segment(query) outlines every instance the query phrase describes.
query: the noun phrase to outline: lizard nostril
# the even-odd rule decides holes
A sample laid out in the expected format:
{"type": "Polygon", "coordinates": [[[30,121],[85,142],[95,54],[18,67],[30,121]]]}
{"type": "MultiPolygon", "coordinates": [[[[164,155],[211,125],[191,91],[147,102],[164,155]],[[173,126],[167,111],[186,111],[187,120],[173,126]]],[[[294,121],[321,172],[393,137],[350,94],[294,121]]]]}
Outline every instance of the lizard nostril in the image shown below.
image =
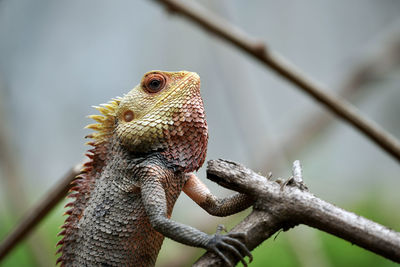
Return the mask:
{"type": "Polygon", "coordinates": [[[130,110],[126,111],[125,111],[123,115],[123,117],[124,121],[129,122],[133,120],[134,118],[134,113],[130,110]]]}

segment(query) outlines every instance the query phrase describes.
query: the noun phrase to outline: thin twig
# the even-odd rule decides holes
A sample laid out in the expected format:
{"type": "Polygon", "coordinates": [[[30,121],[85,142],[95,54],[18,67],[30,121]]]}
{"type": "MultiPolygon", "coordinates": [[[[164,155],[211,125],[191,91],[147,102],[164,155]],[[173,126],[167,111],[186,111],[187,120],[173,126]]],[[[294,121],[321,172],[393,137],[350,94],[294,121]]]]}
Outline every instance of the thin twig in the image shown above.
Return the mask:
{"type": "MultiPolygon", "coordinates": [[[[1,78],[0,80],[0,120],[2,123],[2,127],[0,127],[0,172],[1,170],[0,176],[3,176],[4,188],[2,188],[4,200],[9,209],[7,212],[13,219],[19,218],[26,209],[29,202],[26,196],[26,184],[20,171],[20,163],[18,162],[17,151],[13,146],[15,143],[13,137],[8,130],[10,130],[7,118],[9,118],[8,109],[4,106],[5,102],[1,90],[5,88],[1,84],[1,78]]],[[[30,261],[32,265],[39,266],[44,266],[48,263],[51,256],[43,248],[44,244],[44,236],[39,233],[37,233],[27,240],[27,249],[31,252],[32,256],[30,261]]]]}
{"type": "Polygon", "coordinates": [[[301,165],[299,160],[295,160],[297,161],[294,161],[292,169],[293,176],[293,180],[298,184],[303,183],[303,181],[302,170],[301,165]]]}
{"type": "MultiPolygon", "coordinates": [[[[209,22],[208,14],[197,14],[198,13],[197,6],[191,11],[192,7],[187,5],[183,6],[182,2],[167,0],[158,0],[170,8],[171,11],[174,11],[186,16],[199,24],[208,30],[239,47],[240,48],[258,58],[258,54],[265,54],[260,52],[260,51],[264,45],[258,42],[250,41],[247,42],[248,37],[236,28],[232,30],[232,27],[220,19],[213,18],[213,22],[209,22]],[[197,15],[193,15],[192,11],[196,13],[197,15]],[[234,38],[236,34],[239,38],[234,38]],[[255,50],[252,52],[247,50],[255,50]]],[[[59,184],[65,184],[63,188],[58,185],[50,191],[41,203],[37,207],[41,212],[40,214],[32,212],[26,215],[19,225],[16,228],[3,242],[0,246],[0,260],[20,241],[25,237],[24,235],[29,232],[40,222],[40,218],[45,216],[66,194],[69,188],[69,182],[63,183],[65,176],[59,184]]],[[[398,147],[397,141],[392,138],[389,134],[388,142],[389,144],[394,140],[394,148],[398,147]]],[[[79,173],[75,173],[71,174],[70,181],[79,173]]],[[[300,138],[295,138],[297,145],[300,138]]],[[[315,123],[319,125],[325,125],[325,123],[315,123]]],[[[398,152],[393,152],[394,153],[398,156],[398,152]]],[[[264,61],[264,59],[259,58],[259,60],[264,61]]],[[[270,63],[264,62],[268,65],[270,63]]],[[[294,80],[293,83],[297,84],[294,80]]],[[[264,58],[267,55],[263,55],[264,58]]],[[[284,74],[283,76],[287,78],[284,74]]]]}
{"type": "Polygon", "coordinates": [[[30,231],[46,216],[52,208],[63,199],[67,193],[70,187],[70,184],[75,177],[79,173],[81,164],[77,166],[68,171],[62,179],[55,185],[53,189],[49,191],[48,195],[35,207],[31,208],[29,213],[25,217],[21,219],[20,224],[16,226],[14,230],[6,237],[0,245],[0,261],[6,256],[9,251],[24,238],[25,238],[30,231]]]}
{"type": "MultiPolygon", "coordinates": [[[[242,232],[246,234],[246,240],[248,248],[253,249],[281,229],[286,230],[299,224],[304,224],[332,234],[384,257],[400,263],[400,233],[394,231],[367,219],[337,207],[316,197],[309,192],[294,185],[287,185],[281,192],[280,185],[261,176],[240,164],[224,160],[214,160],[208,162],[207,173],[208,178],[227,188],[254,196],[256,200],[253,212],[233,229],[232,232],[242,232]]],[[[193,265],[197,267],[204,266],[222,266],[220,259],[211,253],[207,252],[193,265]]],[[[293,176],[301,172],[300,165],[295,165],[293,176]]],[[[229,258],[233,261],[234,256],[229,258]]]]}
{"type": "Polygon", "coordinates": [[[400,143],[389,133],[384,130],[377,124],[360,114],[355,107],[345,100],[335,96],[322,88],[318,85],[285,61],[282,56],[267,49],[266,45],[259,41],[255,41],[242,31],[220,18],[202,8],[198,5],[176,0],[155,0],[167,7],[169,11],[182,15],[210,32],[239,48],[270,68],[308,94],[316,100],[324,105],[331,111],[366,135],[371,140],[400,162],[400,143]]]}
{"type": "MultiPolygon", "coordinates": [[[[383,76],[400,65],[400,32],[399,30],[400,22],[398,22],[395,28],[387,32],[384,37],[380,37],[373,45],[375,48],[374,52],[369,51],[365,51],[356,57],[357,64],[352,68],[340,87],[339,94],[342,97],[346,99],[351,99],[356,92],[361,88],[365,88],[369,84],[384,78],[383,76]]],[[[298,143],[306,143],[306,136],[313,136],[313,133],[320,132],[332,119],[324,113],[318,113],[312,118],[308,119],[309,123],[303,123],[303,131],[305,130],[304,134],[294,137],[292,142],[288,142],[288,148],[302,146],[298,143]]]]}
{"type": "MultiPolygon", "coordinates": [[[[380,37],[379,40],[374,42],[375,52],[364,51],[357,56],[357,62],[341,84],[337,94],[346,99],[353,99],[355,94],[359,92],[361,88],[365,88],[368,84],[383,78],[382,76],[400,65],[400,35],[398,26],[387,32],[384,37],[380,37]]],[[[331,115],[325,112],[319,112],[310,115],[299,125],[299,129],[283,140],[275,147],[281,147],[280,151],[269,152],[262,161],[262,164],[256,168],[265,171],[270,170],[278,164],[287,164],[282,162],[282,150],[284,151],[286,158],[293,157],[310,142],[315,140],[316,135],[320,134],[334,121],[331,115]]],[[[269,146],[267,150],[272,150],[269,146]]]]}

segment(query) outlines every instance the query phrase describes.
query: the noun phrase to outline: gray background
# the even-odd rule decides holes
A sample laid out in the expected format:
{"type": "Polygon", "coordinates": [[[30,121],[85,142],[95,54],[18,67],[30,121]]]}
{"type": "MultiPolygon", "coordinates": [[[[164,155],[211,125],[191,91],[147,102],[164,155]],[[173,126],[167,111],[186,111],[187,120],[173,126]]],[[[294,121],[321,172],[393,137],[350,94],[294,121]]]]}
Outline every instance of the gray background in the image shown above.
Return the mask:
{"type": "MultiPolygon", "coordinates": [[[[5,134],[10,151],[9,155],[16,163],[22,186],[18,193],[27,197],[26,209],[42,196],[70,167],[81,160],[86,149],[84,137],[89,131],[82,128],[91,121],[84,116],[97,113],[91,106],[106,102],[113,97],[123,95],[138,83],[145,72],[154,69],[196,71],[202,78],[202,90],[210,132],[208,159],[226,158],[241,162],[263,173],[271,170],[275,177],[289,177],[292,160],[302,160],[305,181],[316,195],[344,207],[355,201],[376,193],[388,205],[381,209],[395,207],[398,211],[400,178],[398,163],[359,133],[338,120],[312,136],[302,149],[292,152],[282,143],[301,129],[315,114],[327,112],[322,107],[282,79],[236,49],[180,18],[170,15],[152,1],[71,0],[67,1],[31,0],[2,0],[0,4],[0,127],[5,134]],[[268,157],[273,157],[274,164],[269,164],[268,157]]],[[[238,1],[198,1],[203,5],[253,36],[265,42],[304,72],[332,92],[338,91],[346,82],[355,68],[372,58],[388,44],[400,39],[400,1],[386,1],[361,0],[339,1],[318,0],[304,1],[238,1]]],[[[351,100],[360,110],[394,135],[400,138],[400,116],[399,64],[384,70],[360,88],[351,100]]],[[[174,212],[174,219],[205,230],[209,220],[212,229],[217,223],[187,198],[182,195],[174,212]]],[[[10,202],[4,172],[0,172],[0,210],[6,210],[10,202]]],[[[206,181],[218,196],[229,193],[206,181]]],[[[204,166],[199,174],[205,180],[204,166]]],[[[171,246],[181,246],[171,242],[171,246]]]]}

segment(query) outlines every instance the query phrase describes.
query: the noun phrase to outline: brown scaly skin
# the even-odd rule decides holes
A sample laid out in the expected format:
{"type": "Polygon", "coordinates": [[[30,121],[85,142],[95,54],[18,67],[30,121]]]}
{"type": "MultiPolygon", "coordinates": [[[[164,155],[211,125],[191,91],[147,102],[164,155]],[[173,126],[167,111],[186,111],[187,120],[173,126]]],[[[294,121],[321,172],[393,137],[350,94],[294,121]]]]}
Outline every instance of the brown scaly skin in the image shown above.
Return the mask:
{"type": "Polygon", "coordinates": [[[145,74],[140,84],[122,98],[115,99],[108,104],[96,108],[104,115],[93,115],[92,118],[100,123],[87,126],[98,131],[88,136],[94,139],[89,144],[94,147],[86,154],[91,160],[85,164],[81,174],[76,179],[70,196],[76,200],[66,205],[72,208],[65,213],[69,215],[60,234],[65,236],[59,241],[61,255],[57,262],[61,262],[61,266],[154,266],[160,248],[165,236],[182,243],[192,246],[201,247],[214,252],[230,265],[223,252],[230,251],[245,264],[244,256],[252,256],[240,239],[244,237],[240,233],[223,235],[209,235],[189,226],[181,224],[170,219],[174,204],[182,190],[199,205],[213,215],[226,216],[244,210],[252,204],[252,199],[239,193],[224,199],[219,199],[212,195],[205,185],[191,172],[196,171],[203,164],[206,154],[208,134],[203,105],[200,93],[200,79],[198,74],[184,71],[178,72],[153,71],[145,74]]]}

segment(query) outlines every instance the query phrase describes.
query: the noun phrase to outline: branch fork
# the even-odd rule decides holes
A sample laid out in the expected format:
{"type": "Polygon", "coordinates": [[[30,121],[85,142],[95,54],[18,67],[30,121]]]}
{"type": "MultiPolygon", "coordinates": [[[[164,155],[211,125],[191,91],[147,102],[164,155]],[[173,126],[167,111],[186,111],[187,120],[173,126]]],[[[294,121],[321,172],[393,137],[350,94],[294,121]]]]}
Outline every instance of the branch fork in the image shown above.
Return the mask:
{"type": "MultiPolygon", "coordinates": [[[[337,207],[316,197],[309,192],[303,181],[301,165],[299,161],[293,162],[292,176],[282,184],[262,176],[240,164],[230,161],[220,159],[208,161],[207,178],[229,189],[253,196],[255,200],[252,212],[243,221],[233,228],[231,232],[243,232],[246,236],[247,246],[251,250],[280,230],[287,230],[299,224],[304,224],[334,235],[400,264],[400,233],[394,231],[367,219],[337,207]]],[[[219,258],[207,251],[193,266],[197,267],[208,266],[224,266],[219,258]]],[[[228,255],[230,261],[235,262],[234,256],[228,255]]]]}

